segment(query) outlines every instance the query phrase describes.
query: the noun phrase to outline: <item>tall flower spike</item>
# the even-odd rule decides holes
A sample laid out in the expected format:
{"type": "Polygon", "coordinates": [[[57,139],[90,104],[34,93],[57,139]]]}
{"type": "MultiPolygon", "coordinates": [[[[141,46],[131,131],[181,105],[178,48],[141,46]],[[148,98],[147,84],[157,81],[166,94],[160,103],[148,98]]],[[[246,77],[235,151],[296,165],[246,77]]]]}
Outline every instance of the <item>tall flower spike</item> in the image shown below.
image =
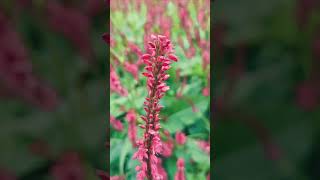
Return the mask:
{"type": "Polygon", "coordinates": [[[159,103],[160,99],[164,96],[164,93],[170,89],[166,84],[165,81],[169,77],[166,73],[167,70],[171,68],[171,61],[178,61],[178,58],[174,54],[173,48],[170,40],[166,36],[158,35],[151,35],[150,40],[147,47],[146,46],[147,53],[141,56],[141,58],[146,65],[145,72],[141,74],[147,77],[147,84],[148,96],[144,103],[144,107],[146,115],[141,117],[145,123],[145,125],[139,126],[144,129],[144,134],[143,139],[137,142],[139,147],[137,151],[132,158],[140,160],[141,165],[136,167],[138,180],[144,180],[145,177],[149,180],[164,179],[162,171],[158,168],[158,164],[160,160],[157,155],[162,153],[162,145],[160,137],[158,131],[160,127],[159,119],[159,114],[162,107],[159,103]]]}
{"type": "Polygon", "coordinates": [[[136,114],[134,110],[132,109],[128,111],[126,115],[126,119],[128,122],[128,136],[130,140],[132,143],[133,147],[136,147],[136,135],[137,131],[136,122],[136,114]]]}
{"type": "Polygon", "coordinates": [[[175,175],[174,180],[186,180],[185,173],[185,166],[184,159],[180,158],[177,160],[177,173],[175,175]]]}

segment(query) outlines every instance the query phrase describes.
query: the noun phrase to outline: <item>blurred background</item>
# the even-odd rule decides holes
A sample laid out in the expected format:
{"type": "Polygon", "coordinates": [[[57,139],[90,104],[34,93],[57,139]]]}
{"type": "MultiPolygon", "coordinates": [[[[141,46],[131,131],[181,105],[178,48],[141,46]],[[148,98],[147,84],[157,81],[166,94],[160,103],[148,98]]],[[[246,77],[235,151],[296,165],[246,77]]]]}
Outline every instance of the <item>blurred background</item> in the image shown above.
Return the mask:
{"type": "Polygon", "coordinates": [[[295,179],[301,180],[320,179],[320,168],[319,159],[320,143],[319,138],[320,128],[319,124],[320,114],[319,108],[320,98],[320,53],[320,36],[319,32],[320,4],[318,0],[270,0],[266,1],[246,0],[240,1],[227,0],[213,2],[213,57],[213,86],[215,93],[214,144],[213,148],[215,159],[213,163],[213,179],[225,180],[242,179],[246,180],[295,179]]]}
{"type": "Polygon", "coordinates": [[[107,28],[106,3],[101,0],[83,0],[79,1],[61,0],[39,0],[35,1],[27,0],[1,0],[0,5],[0,133],[0,180],[34,180],[41,179],[66,180],[75,179],[79,180],[98,179],[95,174],[96,169],[106,169],[106,132],[107,116],[106,73],[107,45],[103,42],[101,37],[107,28]]]}
{"type": "Polygon", "coordinates": [[[209,179],[210,158],[210,123],[209,119],[210,115],[210,50],[210,0],[167,0],[163,1],[151,0],[126,0],[124,1],[111,1],[110,26],[110,104],[110,175],[115,179],[125,179],[130,180],[136,179],[136,172],[135,167],[140,164],[137,160],[132,159],[134,154],[138,149],[135,141],[143,138],[143,130],[137,126],[145,123],[139,116],[145,115],[143,103],[148,94],[146,82],[146,77],[142,75],[145,65],[140,57],[144,54],[151,34],[159,34],[167,36],[171,41],[179,61],[171,63],[171,69],[168,70],[169,78],[166,82],[170,89],[159,102],[164,108],[160,111],[161,125],[160,134],[163,145],[163,153],[157,158],[161,161],[157,165],[161,175],[171,180],[178,174],[179,170],[177,163],[178,159],[183,159],[185,175],[187,180],[200,179],[209,179]]]}

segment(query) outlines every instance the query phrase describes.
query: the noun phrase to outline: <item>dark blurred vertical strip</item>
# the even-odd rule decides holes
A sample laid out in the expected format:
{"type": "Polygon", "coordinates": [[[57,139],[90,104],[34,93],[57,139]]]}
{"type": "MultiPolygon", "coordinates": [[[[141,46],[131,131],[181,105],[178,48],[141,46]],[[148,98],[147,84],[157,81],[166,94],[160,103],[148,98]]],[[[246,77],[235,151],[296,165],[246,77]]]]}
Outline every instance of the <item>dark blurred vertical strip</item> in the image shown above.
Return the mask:
{"type": "Polygon", "coordinates": [[[215,81],[214,83],[215,75],[215,69],[214,62],[216,61],[214,52],[215,54],[214,46],[215,48],[214,33],[215,29],[214,24],[214,20],[215,20],[213,8],[215,4],[215,0],[209,1],[210,3],[210,68],[210,95],[211,93],[210,100],[210,106],[209,104],[210,110],[210,148],[211,146],[210,155],[210,177],[212,180],[214,173],[214,168],[216,156],[216,152],[215,147],[216,147],[215,140],[215,103],[214,103],[216,99],[214,91],[215,91],[215,81]]]}

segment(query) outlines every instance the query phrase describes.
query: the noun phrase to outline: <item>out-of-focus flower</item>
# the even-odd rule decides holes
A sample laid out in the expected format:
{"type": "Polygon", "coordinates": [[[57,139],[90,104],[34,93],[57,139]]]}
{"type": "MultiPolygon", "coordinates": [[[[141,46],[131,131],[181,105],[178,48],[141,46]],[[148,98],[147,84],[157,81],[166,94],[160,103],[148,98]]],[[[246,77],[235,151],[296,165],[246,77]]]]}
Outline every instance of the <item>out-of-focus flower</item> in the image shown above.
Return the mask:
{"type": "Polygon", "coordinates": [[[210,146],[209,142],[201,140],[197,141],[197,143],[200,149],[201,149],[207,153],[210,154],[210,146]]]}
{"type": "Polygon", "coordinates": [[[195,56],[196,52],[196,51],[193,45],[191,45],[189,49],[185,49],[184,51],[187,58],[190,59],[195,56]]]}
{"type": "Polygon", "coordinates": [[[126,119],[128,122],[129,123],[128,128],[128,136],[134,148],[135,146],[136,148],[136,136],[137,132],[136,121],[136,114],[134,110],[132,109],[128,111],[126,115],[126,119]]]}
{"type": "Polygon", "coordinates": [[[121,176],[112,176],[111,175],[110,180],[125,180],[125,177],[121,176]]]}
{"type": "Polygon", "coordinates": [[[162,147],[162,155],[165,157],[169,157],[171,156],[173,152],[174,146],[173,140],[169,139],[169,140],[163,142],[162,147]]]}
{"type": "Polygon", "coordinates": [[[313,11],[315,6],[316,0],[297,0],[297,8],[296,13],[297,23],[300,28],[303,28],[307,24],[311,14],[312,14],[313,11]]]}
{"type": "Polygon", "coordinates": [[[209,96],[210,95],[210,91],[209,87],[204,87],[206,88],[203,88],[202,92],[203,96],[209,96]]]}
{"type": "Polygon", "coordinates": [[[128,42],[128,46],[131,51],[133,52],[139,57],[143,54],[140,48],[135,44],[131,42],[128,42]]]}
{"type": "Polygon", "coordinates": [[[313,41],[312,47],[313,51],[313,56],[314,60],[320,62],[320,35],[318,35],[320,28],[320,27],[319,27],[316,35],[313,41]]]}
{"type": "Polygon", "coordinates": [[[205,71],[210,63],[210,52],[208,50],[204,50],[206,51],[203,51],[202,56],[203,64],[203,68],[205,71]]]}
{"type": "Polygon", "coordinates": [[[122,125],[121,121],[117,120],[115,117],[111,116],[110,117],[110,123],[114,129],[118,131],[122,131],[123,129],[123,123],[122,125]]]}
{"type": "Polygon", "coordinates": [[[55,180],[83,180],[87,179],[85,177],[84,169],[85,171],[84,165],[83,165],[78,153],[72,152],[68,153],[67,153],[61,156],[56,163],[50,170],[51,174],[55,180]]]}
{"type": "Polygon", "coordinates": [[[311,81],[307,81],[298,86],[296,94],[296,99],[299,106],[300,107],[305,110],[308,111],[312,111],[319,103],[320,94],[316,87],[315,86],[311,81]]]}
{"type": "Polygon", "coordinates": [[[197,16],[197,19],[200,25],[203,30],[206,30],[208,22],[207,20],[209,16],[209,12],[206,12],[206,9],[208,9],[207,6],[211,6],[209,4],[205,4],[203,8],[199,9],[197,16]]]}
{"type": "Polygon", "coordinates": [[[179,132],[176,132],[175,138],[177,143],[181,145],[185,144],[185,143],[187,139],[186,135],[182,132],[178,131],[179,132]]]}
{"type": "Polygon", "coordinates": [[[124,68],[127,72],[131,73],[136,80],[138,80],[138,68],[137,64],[132,64],[126,61],[125,63],[124,61],[124,68]]]}
{"type": "Polygon", "coordinates": [[[122,86],[118,76],[112,66],[110,68],[110,86],[111,92],[115,92],[122,96],[127,96],[128,94],[127,88],[126,90],[123,86],[122,86]]]}
{"type": "Polygon", "coordinates": [[[0,179],[3,180],[17,180],[17,177],[12,173],[4,169],[0,169],[0,179]]]}
{"type": "Polygon", "coordinates": [[[93,51],[90,40],[90,27],[89,18],[84,14],[80,11],[74,8],[64,6],[56,1],[50,0],[46,2],[46,6],[47,20],[51,28],[55,31],[64,35],[68,39],[72,42],[73,46],[76,47],[83,57],[85,57],[87,61],[92,61],[93,55],[93,51]]]}
{"type": "Polygon", "coordinates": [[[184,159],[180,158],[177,160],[177,169],[178,169],[175,175],[174,180],[186,180],[185,173],[185,164],[184,159]]]}

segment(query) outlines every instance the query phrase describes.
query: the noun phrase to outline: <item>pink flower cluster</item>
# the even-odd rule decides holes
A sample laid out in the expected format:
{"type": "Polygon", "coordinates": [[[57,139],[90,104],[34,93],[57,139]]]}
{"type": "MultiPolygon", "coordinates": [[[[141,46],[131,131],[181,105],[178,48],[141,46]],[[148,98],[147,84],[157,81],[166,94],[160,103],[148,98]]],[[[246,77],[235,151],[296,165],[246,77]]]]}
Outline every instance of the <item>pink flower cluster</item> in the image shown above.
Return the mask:
{"type": "Polygon", "coordinates": [[[114,116],[110,116],[110,123],[114,129],[118,131],[122,131],[123,129],[123,123],[122,125],[121,121],[117,120],[114,116]]]}
{"type": "Polygon", "coordinates": [[[118,76],[116,72],[115,71],[111,65],[110,70],[110,86],[111,92],[115,92],[122,96],[127,96],[128,94],[127,88],[126,90],[123,86],[122,86],[118,76]]]}
{"type": "Polygon", "coordinates": [[[185,173],[185,164],[184,159],[180,158],[179,158],[177,162],[177,173],[175,175],[174,180],[186,180],[185,173]]]}
{"type": "Polygon", "coordinates": [[[137,143],[139,147],[137,151],[132,158],[140,160],[141,165],[136,167],[137,172],[137,179],[142,180],[146,177],[148,179],[164,179],[163,175],[159,171],[158,165],[160,161],[156,155],[162,153],[162,145],[160,137],[158,130],[160,129],[160,122],[159,113],[162,108],[159,103],[160,99],[163,97],[165,92],[169,90],[169,86],[167,86],[165,82],[170,76],[165,72],[170,68],[171,61],[177,61],[178,59],[174,54],[173,48],[170,40],[165,36],[160,35],[156,36],[151,34],[151,41],[148,42],[147,54],[142,55],[142,60],[146,65],[145,70],[142,74],[147,77],[147,82],[148,96],[144,103],[146,115],[141,117],[144,122],[145,120],[145,125],[140,125],[141,128],[145,130],[143,139],[138,141],[137,143]]]}
{"type": "Polygon", "coordinates": [[[129,124],[128,127],[128,136],[134,148],[135,146],[136,148],[136,135],[137,131],[136,122],[136,114],[134,110],[132,109],[128,111],[126,116],[126,120],[127,120],[129,124]]]}

